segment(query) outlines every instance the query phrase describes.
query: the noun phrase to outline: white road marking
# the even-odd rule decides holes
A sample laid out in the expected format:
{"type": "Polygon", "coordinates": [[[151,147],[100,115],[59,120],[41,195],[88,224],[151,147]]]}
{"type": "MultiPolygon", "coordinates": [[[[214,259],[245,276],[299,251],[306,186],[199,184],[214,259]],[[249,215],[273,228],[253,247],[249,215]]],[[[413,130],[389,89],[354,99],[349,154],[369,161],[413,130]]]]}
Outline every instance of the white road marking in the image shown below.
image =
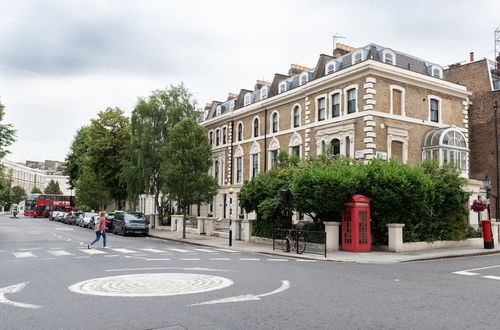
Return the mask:
{"type": "Polygon", "coordinates": [[[219,261],[223,261],[232,260],[229,258],[210,258],[210,260],[219,261]]]}
{"type": "Polygon", "coordinates": [[[494,266],[489,266],[485,267],[470,269],[461,271],[453,272],[451,273],[461,275],[472,276],[479,275],[479,273],[475,273],[474,271],[487,269],[498,268],[500,267],[500,265],[492,265],[494,266]]]}
{"type": "Polygon", "coordinates": [[[57,227],[54,229],[64,231],[71,231],[75,230],[73,228],[65,227],[57,227]]]}
{"type": "Polygon", "coordinates": [[[168,261],[172,259],[169,258],[153,258],[149,259],[144,259],[147,261],[168,261]]]}
{"type": "Polygon", "coordinates": [[[216,248],[215,250],[226,252],[237,253],[239,253],[239,251],[232,250],[228,249],[216,248]]]}
{"type": "Polygon", "coordinates": [[[146,297],[171,296],[188,294],[201,293],[222,289],[233,285],[233,281],[227,278],[212,275],[185,273],[153,273],[149,274],[143,274],[121,275],[116,276],[92,279],[73,284],[68,289],[75,293],[90,295],[118,297],[146,297]]]}
{"type": "Polygon", "coordinates": [[[184,249],[172,248],[167,249],[171,251],[179,252],[184,253],[191,252],[193,251],[186,250],[184,249]]]}
{"type": "Polygon", "coordinates": [[[479,275],[479,273],[475,273],[466,271],[456,271],[458,272],[453,272],[453,274],[461,275],[472,276],[479,275]]]}
{"type": "Polygon", "coordinates": [[[53,255],[56,256],[64,256],[73,255],[73,254],[68,252],[64,250],[49,250],[48,252],[53,255]]]}
{"type": "Polygon", "coordinates": [[[89,256],[75,256],[77,257],[73,257],[76,258],[89,258],[89,256]]]}
{"type": "Polygon", "coordinates": [[[106,255],[103,257],[119,257],[119,255],[106,255]]]}
{"type": "Polygon", "coordinates": [[[32,253],[34,252],[28,251],[26,252],[13,252],[13,255],[17,258],[22,258],[33,257],[37,257],[32,253]]]}
{"type": "Polygon", "coordinates": [[[141,250],[153,253],[164,253],[165,251],[157,249],[151,248],[145,248],[141,249],[141,250]]]}
{"type": "Polygon", "coordinates": [[[281,259],[271,258],[266,260],[270,261],[283,262],[290,261],[287,259],[281,259]]]}
{"type": "Polygon", "coordinates": [[[31,251],[40,250],[43,248],[22,248],[17,250],[21,251],[31,251]]]}
{"type": "Polygon", "coordinates": [[[258,295],[247,294],[247,295],[236,296],[215,300],[208,301],[189,305],[187,306],[194,306],[207,305],[225,303],[227,303],[249,301],[261,300],[261,298],[279,293],[284,291],[290,288],[290,282],[287,280],[282,280],[282,285],[277,289],[270,292],[258,295]]]}
{"type": "Polygon", "coordinates": [[[198,261],[202,259],[197,258],[181,258],[178,260],[185,261],[198,261]]]}
{"type": "Polygon", "coordinates": [[[301,259],[300,259],[296,259],[297,262],[319,262],[316,260],[301,259]]]}
{"type": "Polygon", "coordinates": [[[258,258],[239,258],[240,261],[260,261],[260,259],[258,258]]]}
{"type": "Polygon", "coordinates": [[[98,250],[92,249],[81,249],[80,251],[91,255],[102,254],[106,254],[106,252],[98,250]]]}
{"type": "Polygon", "coordinates": [[[128,253],[138,253],[135,251],[124,248],[115,248],[110,250],[114,250],[114,251],[127,254],[128,253]]]}
{"type": "Polygon", "coordinates": [[[495,276],[489,275],[491,276],[481,276],[484,278],[496,280],[500,280],[500,277],[499,276],[495,276]]]}
{"type": "Polygon", "coordinates": [[[194,248],[196,249],[192,249],[194,250],[202,252],[215,253],[217,252],[215,251],[206,249],[194,248]]]}
{"type": "Polygon", "coordinates": [[[178,270],[197,271],[205,271],[224,272],[228,272],[228,270],[219,269],[203,268],[197,267],[191,268],[171,267],[149,267],[145,268],[132,268],[118,269],[114,269],[106,270],[106,272],[111,272],[132,271],[153,270],[178,270]]]}
{"type": "Polygon", "coordinates": [[[22,303],[12,301],[8,299],[4,296],[6,293],[15,293],[20,291],[30,282],[25,282],[2,288],[0,288],[0,303],[2,303],[18,307],[34,309],[40,308],[42,306],[37,305],[22,303]]]}

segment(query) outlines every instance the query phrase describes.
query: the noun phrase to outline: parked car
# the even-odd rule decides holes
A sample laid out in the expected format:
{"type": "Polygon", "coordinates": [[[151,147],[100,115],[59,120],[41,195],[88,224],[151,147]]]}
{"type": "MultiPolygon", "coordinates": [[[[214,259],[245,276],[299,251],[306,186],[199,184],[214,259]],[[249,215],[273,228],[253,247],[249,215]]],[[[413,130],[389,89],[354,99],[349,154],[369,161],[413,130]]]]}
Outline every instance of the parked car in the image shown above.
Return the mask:
{"type": "Polygon", "coordinates": [[[67,212],[64,212],[62,216],[60,221],[63,223],[67,224],[69,214],[71,213],[67,212]]]}
{"type": "Polygon", "coordinates": [[[117,211],[114,216],[113,223],[113,232],[114,234],[118,233],[124,236],[127,234],[141,234],[148,237],[149,231],[149,222],[146,218],[144,214],[140,212],[129,212],[117,211]]]}
{"type": "Polygon", "coordinates": [[[73,211],[72,213],[71,211],[67,217],[67,224],[72,225],[76,224],[76,222],[78,218],[84,212],[77,211],[73,211]]]}
{"type": "Polygon", "coordinates": [[[49,216],[49,220],[52,221],[56,220],[54,219],[56,215],[59,215],[57,214],[62,212],[60,211],[53,211],[49,216]]]}
{"type": "Polygon", "coordinates": [[[53,216],[54,221],[56,221],[61,222],[62,218],[65,214],[64,212],[60,211],[55,211],[51,213],[55,213],[57,214],[53,216]]]}
{"type": "Polygon", "coordinates": [[[81,214],[78,219],[78,223],[77,224],[81,227],[88,227],[91,220],[93,216],[97,216],[97,213],[87,212],[85,212],[81,214]]]}
{"type": "Polygon", "coordinates": [[[113,231],[114,223],[114,221],[115,213],[108,213],[106,216],[106,222],[107,230],[111,232],[113,231]]]}

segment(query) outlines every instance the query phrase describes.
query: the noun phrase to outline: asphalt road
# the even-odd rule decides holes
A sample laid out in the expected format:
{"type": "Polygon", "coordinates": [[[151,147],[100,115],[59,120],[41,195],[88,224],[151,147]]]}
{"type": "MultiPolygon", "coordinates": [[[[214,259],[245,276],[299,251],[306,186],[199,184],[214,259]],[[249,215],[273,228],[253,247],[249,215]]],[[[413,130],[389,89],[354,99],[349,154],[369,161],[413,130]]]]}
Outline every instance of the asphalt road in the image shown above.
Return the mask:
{"type": "Polygon", "coordinates": [[[108,234],[108,248],[85,249],[95,234],[90,230],[41,219],[22,218],[16,219],[0,216],[0,329],[498,329],[500,322],[500,255],[389,265],[366,265],[326,262],[310,262],[259,254],[240,253],[234,250],[209,248],[142,237],[124,237],[108,234]]]}

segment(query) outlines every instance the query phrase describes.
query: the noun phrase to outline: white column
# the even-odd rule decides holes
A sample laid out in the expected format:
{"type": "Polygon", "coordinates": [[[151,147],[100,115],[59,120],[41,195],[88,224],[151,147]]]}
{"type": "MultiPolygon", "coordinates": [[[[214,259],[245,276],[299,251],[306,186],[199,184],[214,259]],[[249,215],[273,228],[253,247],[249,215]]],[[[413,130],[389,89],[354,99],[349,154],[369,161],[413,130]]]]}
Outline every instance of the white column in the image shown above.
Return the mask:
{"type": "Polygon", "coordinates": [[[233,219],[232,222],[232,226],[233,240],[237,240],[241,238],[241,226],[242,220],[238,219],[233,219]]]}
{"type": "Polygon", "coordinates": [[[205,218],[204,223],[205,221],[205,232],[207,236],[212,236],[212,234],[215,228],[214,229],[215,223],[215,218],[205,218]]]}
{"type": "Polygon", "coordinates": [[[399,252],[403,250],[403,228],[406,224],[396,224],[392,223],[394,224],[387,224],[387,225],[389,229],[389,236],[388,234],[389,240],[389,251],[394,252],[399,252]]]}
{"type": "Polygon", "coordinates": [[[339,230],[340,222],[334,222],[328,221],[330,222],[324,222],[326,235],[326,247],[328,251],[338,251],[339,249],[339,230]]]}
{"type": "Polygon", "coordinates": [[[491,228],[493,236],[492,235],[494,243],[494,244],[496,248],[500,248],[500,245],[498,240],[499,238],[499,230],[500,222],[491,222],[491,228]]]}

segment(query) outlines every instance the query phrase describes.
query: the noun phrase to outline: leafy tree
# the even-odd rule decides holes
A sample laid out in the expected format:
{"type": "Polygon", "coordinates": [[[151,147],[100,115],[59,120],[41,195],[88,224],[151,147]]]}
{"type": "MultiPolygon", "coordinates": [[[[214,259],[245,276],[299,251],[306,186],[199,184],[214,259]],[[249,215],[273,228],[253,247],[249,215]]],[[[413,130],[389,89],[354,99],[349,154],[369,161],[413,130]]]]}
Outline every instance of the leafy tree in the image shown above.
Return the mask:
{"type": "Polygon", "coordinates": [[[6,150],[6,148],[11,145],[15,140],[15,135],[16,131],[13,128],[12,124],[2,124],[5,114],[5,107],[0,101],[0,159],[1,159],[10,151],[6,150]]]}
{"type": "Polygon", "coordinates": [[[84,163],[81,174],[79,179],[76,183],[76,204],[79,209],[92,209],[96,210],[101,209],[106,209],[107,203],[111,198],[108,191],[101,180],[96,175],[88,165],[84,163]]]}
{"type": "Polygon", "coordinates": [[[159,151],[166,146],[173,127],[182,119],[195,114],[195,103],[187,89],[182,84],[178,86],[172,86],[168,89],[155,91],[147,98],[140,98],[131,116],[131,140],[129,146],[128,158],[124,159],[126,163],[122,172],[122,181],[126,182],[128,196],[132,199],[136,199],[139,195],[147,192],[154,197],[156,210],[160,218],[163,218],[164,204],[161,192],[165,180],[161,166],[167,158],[159,151]]]}
{"type": "Polygon", "coordinates": [[[63,173],[69,177],[68,183],[71,189],[75,188],[77,180],[78,180],[82,173],[83,163],[84,158],[86,154],[90,143],[89,136],[90,126],[82,126],[76,133],[71,144],[69,153],[67,155],[65,161],[65,168],[63,173]]]}
{"type": "Polygon", "coordinates": [[[44,193],[47,194],[53,194],[62,195],[62,192],[60,188],[59,183],[51,179],[44,190],[44,193]]]}
{"type": "Polygon", "coordinates": [[[11,202],[14,204],[18,204],[22,201],[26,199],[27,195],[27,194],[24,188],[19,186],[13,186],[11,190],[11,202]]]}
{"type": "Polygon", "coordinates": [[[32,194],[39,194],[43,193],[40,188],[39,188],[35,186],[31,191],[32,194]]]}
{"type": "Polygon", "coordinates": [[[97,119],[92,119],[88,134],[89,143],[85,158],[83,162],[89,168],[85,168],[86,174],[86,184],[77,186],[82,193],[84,187],[89,187],[89,179],[96,180],[92,183],[97,187],[104,189],[103,195],[108,195],[116,202],[119,209],[123,208],[124,202],[127,196],[126,187],[123,181],[120,180],[120,174],[123,168],[125,153],[130,139],[129,120],[119,108],[107,108],[105,111],[99,112],[97,119]]]}
{"type": "Polygon", "coordinates": [[[187,209],[190,205],[208,202],[215,196],[217,187],[216,179],[209,175],[208,171],[211,165],[211,147],[208,140],[207,132],[205,128],[196,124],[193,118],[185,118],[175,125],[170,133],[169,139],[162,151],[164,158],[161,169],[165,181],[163,188],[178,204],[184,215],[183,238],[185,238],[185,229],[187,209]]]}

